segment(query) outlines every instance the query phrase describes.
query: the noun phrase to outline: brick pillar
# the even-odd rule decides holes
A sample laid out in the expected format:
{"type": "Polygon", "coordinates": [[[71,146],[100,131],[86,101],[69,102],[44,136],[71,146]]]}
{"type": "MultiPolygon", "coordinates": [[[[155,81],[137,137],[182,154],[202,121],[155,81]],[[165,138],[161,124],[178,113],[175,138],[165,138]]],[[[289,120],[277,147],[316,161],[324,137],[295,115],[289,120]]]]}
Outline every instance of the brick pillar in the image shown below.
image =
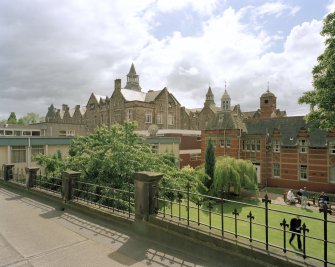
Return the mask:
{"type": "Polygon", "coordinates": [[[26,167],[25,169],[27,175],[28,173],[28,176],[26,180],[26,188],[28,189],[34,187],[37,176],[37,171],[40,169],[37,167],[26,167]]]}
{"type": "Polygon", "coordinates": [[[77,187],[77,182],[80,176],[80,172],[72,171],[64,171],[62,175],[62,189],[63,197],[65,201],[69,201],[73,199],[73,194],[74,196],[73,189],[77,187]]]}
{"type": "Polygon", "coordinates": [[[158,190],[158,183],[163,176],[163,174],[150,172],[138,172],[134,174],[135,190],[135,219],[142,220],[148,220],[150,214],[154,214],[157,207],[157,203],[154,198],[155,195],[158,190]]]}
{"type": "Polygon", "coordinates": [[[5,181],[7,181],[11,179],[13,179],[13,170],[14,164],[3,164],[3,177],[5,181]]]}

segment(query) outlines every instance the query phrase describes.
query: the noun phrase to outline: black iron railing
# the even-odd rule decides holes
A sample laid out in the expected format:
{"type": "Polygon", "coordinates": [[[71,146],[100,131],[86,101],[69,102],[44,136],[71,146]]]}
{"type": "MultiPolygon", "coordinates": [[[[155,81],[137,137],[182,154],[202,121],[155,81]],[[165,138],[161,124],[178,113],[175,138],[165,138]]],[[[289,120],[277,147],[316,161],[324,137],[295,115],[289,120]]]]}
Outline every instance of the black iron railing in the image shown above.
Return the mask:
{"type": "Polygon", "coordinates": [[[131,217],[132,214],[134,214],[134,192],[132,184],[128,183],[127,190],[118,189],[102,185],[83,182],[77,181],[73,192],[74,200],[83,202],[88,205],[92,205],[96,206],[100,208],[105,208],[110,210],[114,212],[128,213],[128,217],[131,217]]]}
{"type": "Polygon", "coordinates": [[[300,214],[301,224],[301,228],[296,235],[300,237],[302,245],[300,251],[297,247],[297,238],[292,242],[293,246],[289,244],[289,239],[292,233],[289,226],[290,220],[298,215],[296,213],[285,210],[289,206],[271,204],[271,200],[266,195],[261,204],[257,204],[246,203],[228,199],[223,197],[213,197],[205,195],[192,193],[188,185],[185,190],[179,190],[167,188],[163,185],[156,196],[157,205],[158,207],[157,213],[164,218],[170,218],[186,225],[209,230],[214,234],[221,236],[230,235],[236,239],[246,240],[250,243],[258,243],[268,251],[270,247],[282,250],[284,254],[289,253],[293,253],[296,255],[301,255],[304,259],[308,258],[313,259],[319,262],[323,262],[324,266],[331,265],[335,265],[335,235],[328,236],[328,233],[335,233],[335,218],[328,215],[332,213],[328,206],[321,207],[319,211],[320,213],[315,216],[310,216],[305,214],[300,214]]]}
{"type": "Polygon", "coordinates": [[[53,176],[43,176],[40,171],[40,173],[35,180],[35,187],[41,189],[41,190],[45,190],[53,193],[56,194],[62,195],[62,178],[53,176]]]}
{"type": "Polygon", "coordinates": [[[27,175],[24,169],[22,168],[13,168],[12,173],[14,174],[12,175],[13,179],[11,181],[15,183],[20,184],[25,186],[26,184],[27,175]]]}

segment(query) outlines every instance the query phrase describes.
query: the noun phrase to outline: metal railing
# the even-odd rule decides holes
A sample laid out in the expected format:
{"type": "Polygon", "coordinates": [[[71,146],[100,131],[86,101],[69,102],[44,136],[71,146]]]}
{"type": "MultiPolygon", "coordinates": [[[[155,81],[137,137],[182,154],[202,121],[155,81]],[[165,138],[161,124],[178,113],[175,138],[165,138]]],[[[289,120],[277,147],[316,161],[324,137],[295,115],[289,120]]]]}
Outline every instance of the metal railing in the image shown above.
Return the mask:
{"type": "Polygon", "coordinates": [[[40,172],[35,181],[35,187],[42,190],[45,190],[54,194],[62,195],[62,178],[53,176],[43,176],[40,172]]]}
{"type": "Polygon", "coordinates": [[[188,226],[210,230],[212,234],[223,237],[227,234],[236,239],[246,240],[249,244],[258,243],[267,250],[271,247],[282,250],[284,254],[293,253],[296,255],[300,255],[305,259],[309,258],[319,262],[323,262],[324,266],[331,265],[335,265],[335,245],[334,234],[330,240],[327,232],[335,233],[335,222],[334,218],[330,218],[331,210],[326,206],[319,209],[319,217],[315,217],[303,214],[299,214],[302,222],[301,229],[297,232],[291,232],[288,222],[298,214],[284,210],[286,206],[272,204],[277,208],[270,208],[271,201],[267,195],[262,200],[262,206],[228,199],[221,197],[212,197],[207,195],[197,194],[190,192],[190,186],[186,186],[186,190],[178,190],[170,188],[166,188],[162,182],[163,187],[160,188],[159,192],[155,197],[158,208],[157,213],[164,218],[168,218],[175,220],[188,226]],[[301,250],[293,249],[288,246],[288,235],[295,233],[301,240],[301,250]],[[308,229],[311,225],[315,229],[308,229]]]}
{"type": "Polygon", "coordinates": [[[27,175],[24,169],[22,168],[13,168],[12,172],[13,176],[13,179],[10,181],[12,182],[25,186],[26,184],[27,175]]]}
{"type": "Polygon", "coordinates": [[[74,190],[73,188],[74,201],[78,201],[86,203],[88,205],[93,205],[100,208],[105,208],[114,212],[128,213],[128,217],[131,217],[132,214],[134,214],[134,193],[133,186],[128,182],[128,190],[117,189],[103,185],[94,184],[85,182],[81,182],[77,181],[74,190]]]}

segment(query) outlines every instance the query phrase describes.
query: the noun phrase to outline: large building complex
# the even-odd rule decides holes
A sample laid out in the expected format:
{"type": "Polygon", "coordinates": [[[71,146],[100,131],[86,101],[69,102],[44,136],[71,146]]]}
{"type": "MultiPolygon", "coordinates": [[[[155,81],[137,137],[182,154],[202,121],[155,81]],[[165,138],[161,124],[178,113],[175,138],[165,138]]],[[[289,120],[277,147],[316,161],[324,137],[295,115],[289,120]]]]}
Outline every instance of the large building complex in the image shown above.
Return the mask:
{"type": "MultiPolygon", "coordinates": [[[[161,152],[167,151],[179,155],[180,166],[190,165],[195,167],[204,162],[206,147],[209,139],[213,139],[217,156],[231,156],[237,158],[250,160],[257,170],[258,182],[262,185],[288,187],[298,189],[304,186],[316,191],[335,191],[335,132],[327,132],[316,129],[311,129],[302,116],[287,116],[286,112],[277,108],[277,98],[268,88],[259,98],[259,107],[256,111],[242,112],[240,105],[232,106],[230,97],[225,87],[220,100],[220,105],[216,105],[211,87],[208,88],[203,107],[192,109],[184,108],[167,88],[143,92],[134,66],[132,63],[124,88],[120,79],[115,80],[114,89],[110,96],[99,96],[92,93],[85,107],[77,106],[73,109],[64,104],[60,110],[51,105],[48,110],[45,123],[30,126],[30,135],[37,135],[55,137],[75,136],[88,134],[101,125],[110,126],[115,123],[121,124],[127,121],[137,121],[137,131],[146,138],[156,151],[161,152]],[[158,131],[155,137],[149,137],[149,129],[155,126],[158,131]]],[[[28,129],[5,129],[0,129],[0,135],[11,136],[28,134],[28,129]]]]}

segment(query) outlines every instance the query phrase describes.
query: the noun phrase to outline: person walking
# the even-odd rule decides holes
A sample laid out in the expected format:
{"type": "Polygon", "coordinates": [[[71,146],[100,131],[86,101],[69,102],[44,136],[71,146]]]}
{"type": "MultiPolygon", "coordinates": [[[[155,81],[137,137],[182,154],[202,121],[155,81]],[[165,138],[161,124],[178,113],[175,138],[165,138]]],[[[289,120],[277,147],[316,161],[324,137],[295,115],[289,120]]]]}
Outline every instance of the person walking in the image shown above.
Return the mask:
{"type": "Polygon", "coordinates": [[[306,209],[307,202],[308,200],[308,193],[306,188],[305,186],[302,192],[301,201],[301,208],[305,208],[306,209]]]}
{"type": "Polygon", "coordinates": [[[291,219],[290,224],[291,237],[290,238],[289,243],[292,244],[292,242],[295,236],[297,236],[298,248],[300,250],[302,250],[302,246],[300,232],[301,234],[301,220],[298,214],[296,217],[291,219]]]}

